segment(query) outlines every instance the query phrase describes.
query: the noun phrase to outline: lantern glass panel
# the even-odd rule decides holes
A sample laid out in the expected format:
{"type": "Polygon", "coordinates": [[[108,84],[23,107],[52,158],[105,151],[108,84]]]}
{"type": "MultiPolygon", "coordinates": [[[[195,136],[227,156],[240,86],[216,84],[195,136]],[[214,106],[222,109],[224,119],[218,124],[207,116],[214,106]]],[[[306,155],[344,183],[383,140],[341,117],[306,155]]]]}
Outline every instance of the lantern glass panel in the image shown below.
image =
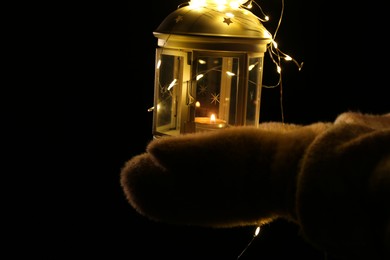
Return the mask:
{"type": "Polygon", "coordinates": [[[155,109],[154,113],[156,131],[165,134],[178,134],[180,130],[180,122],[178,122],[178,113],[177,108],[180,102],[182,71],[182,57],[173,55],[161,54],[160,56],[160,65],[156,72],[155,97],[155,109]]]}
{"type": "Polygon", "coordinates": [[[230,124],[234,125],[236,118],[236,102],[238,88],[239,58],[235,57],[223,57],[212,55],[210,56],[198,56],[194,63],[194,67],[196,83],[195,104],[195,115],[196,131],[198,132],[218,129],[227,127],[230,124]]]}
{"type": "Polygon", "coordinates": [[[246,120],[245,125],[249,125],[258,126],[259,121],[260,107],[260,102],[262,85],[263,63],[263,57],[254,57],[249,58],[248,77],[247,105],[246,116],[246,120]]]}

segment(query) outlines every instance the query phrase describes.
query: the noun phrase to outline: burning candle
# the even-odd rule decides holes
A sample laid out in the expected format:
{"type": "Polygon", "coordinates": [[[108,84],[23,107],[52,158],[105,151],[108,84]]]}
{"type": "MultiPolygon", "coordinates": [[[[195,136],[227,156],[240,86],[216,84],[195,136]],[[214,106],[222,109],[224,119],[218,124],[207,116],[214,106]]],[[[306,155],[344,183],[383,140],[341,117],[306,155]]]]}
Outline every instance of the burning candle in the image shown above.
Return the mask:
{"type": "Polygon", "coordinates": [[[226,121],[221,119],[216,118],[215,114],[211,114],[211,116],[209,117],[195,117],[196,129],[197,132],[202,131],[208,131],[213,130],[222,129],[227,127],[226,121]]]}
{"type": "Polygon", "coordinates": [[[210,123],[216,123],[216,118],[214,114],[211,114],[210,119],[210,123]]]}

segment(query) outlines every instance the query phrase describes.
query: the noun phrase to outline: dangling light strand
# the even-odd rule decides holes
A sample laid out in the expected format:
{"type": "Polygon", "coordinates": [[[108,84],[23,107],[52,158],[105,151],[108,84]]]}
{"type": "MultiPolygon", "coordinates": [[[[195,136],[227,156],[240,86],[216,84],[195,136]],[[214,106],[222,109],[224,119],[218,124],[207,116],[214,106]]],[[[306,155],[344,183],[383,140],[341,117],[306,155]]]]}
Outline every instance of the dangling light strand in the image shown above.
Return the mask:
{"type": "Polygon", "coordinates": [[[264,18],[256,17],[262,22],[267,22],[269,20],[269,16],[266,15],[263,11],[261,7],[256,1],[252,0],[248,2],[246,6],[244,5],[243,7],[248,9],[252,9],[253,5],[251,4],[253,3],[257,6],[261,13],[264,18]]]}
{"type": "Polygon", "coordinates": [[[249,247],[254,240],[259,234],[261,228],[259,227],[261,226],[257,226],[257,227],[254,234],[252,238],[245,248],[244,249],[239,255],[237,258],[237,260],[238,260],[249,247]]]}
{"type": "MultiPolygon", "coordinates": [[[[302,68],[303,64],[303,62],[300,63],[298,62],[290,56],[285,53],[279,49],[278,45],[275,39],[281,23],[283,17],[284,11],[284,0],[281,0],[282,4],[280,16],[277,27],[274,34],[273,35],[271,43],[268,46],[268,52],[271,59],[276,66],[277,71],[281,78],[281,68],[280,59],[282,58],[286,61],[292,61],[297,65],[299,72],[302,68]],[[276,59],[279,61],[274,60],[276,55],[276,59]]],[[[260,6],[254,1],[253,1],[259,8],[263,14],[264,15],[262,11],[260,6]]]]}
{"type": "MultiPolygon", "coordinates": [[[[265,22],[269,21],[269,16],[265,14],[261,6],[254,0],[195,0],[191,0],[185,4],[188,5],[193,9],[208,6],[217,6],[220,10],[222,6],[229,6],[230,8],[237,9],[242,8],[247,9],[251,9],[253,6],[253,4],[258,8],[264,18],[257,17],[261,22],[265,22]]],[[[282,2],[280,17],[278,21],[278,24],[272,37],[271,44],[268,45],[269,55],[271,59],[276,66],[277,73],[281,76],[281,71],[282,71],[280,62],[276,62],[275,59],[283,58],[286,61],[292,61],[297,65],[299,72],[302,68],[303,62],[300,63],[296,60],[279,49],[275,39],[282,21],[284,13],[284,0],[281,0],[282,2]]],[[[273,86],[265,86],[269,88],[280,86],[277,84],[273,86]]],[[[184,4],[180,4],[179,7],[183,6],[184,4]]],[[[280,83],[280,80],[277,82],[280,83]]]]}
{"type": "MultiPolygon", "coordinates": [[[[240,9],[238,8],[248,9],[252,9],[253,3],[259,10],[263,18],[257,17],[261,22],[265,22],[269,21],[269,16],[265,14],[261,6],[254,0],[200,0],[192,0],[187,3],[193,8],[204,7],[208,5],[215,6],[222,10],[221,6],[229,6],[234,9],[240,9]]],[[[268,45],[269,55],[271,59],[276,66],[276,70],[280,78],[282,70],[280,62],[276,62],[275,59],[281,60],[279,59],[282,58],[286,61],[293,61],[298,68],[299,72],[302,68],[303,62],[300,63],[296,60],[279,49],[276,41],[275,41],[279,28],[281,24],[284,13],[284,0],[281,0],[282,4],[280,16],[277,27],[272,37],[271,44],[268,45]]],[[[277,84],[273,86],[265,86],[269,88],[276,87],[280,85],[281,80],[279,79],[277,84]]]]}
{"type": "MultiPolygon", "coordinates": [[[[262,85],[266,88],[271,88],[280,87],[280,98],[281,116],[281,120],[283,124],[284,122],[283,96],[282,74],[281,59],[283,59],[286,61],[293,61],[298,68],[299,71],[301,71],[304,62],[299,63],[294,59],[280,50],[277,43],[275,39],[281,23],[283,17],[284,11],[284,0],[281,0],[282,4],[281,10],[280,17],[278,21],[277,27],[273,35],[272,40],[267,47],[269,55],[273,63],[275,64],[277,73],[279,74],[279,78],[277,84],[272,86],[262,85]]],[[[268,20],[268,16],[265,15],[260,6],[253,0],[249,2],[254,2],[261,12],[268,20]]],[[[263,21],[260,18],[258,19],[263,21]]]]}

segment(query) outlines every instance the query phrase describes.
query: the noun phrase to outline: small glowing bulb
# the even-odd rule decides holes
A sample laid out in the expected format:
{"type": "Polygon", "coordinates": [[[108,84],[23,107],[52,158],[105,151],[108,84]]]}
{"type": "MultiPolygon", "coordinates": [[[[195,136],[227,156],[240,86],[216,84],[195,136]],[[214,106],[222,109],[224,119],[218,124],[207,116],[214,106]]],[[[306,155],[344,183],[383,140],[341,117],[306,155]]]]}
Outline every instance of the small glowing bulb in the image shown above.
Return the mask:
{"type": "Polygon", "coordinates": [[[257,61],[256,63],[249,65],[248,70],[251,71],[258,63],[257,61]]]}
{"type": "Polygon", "coordinates": [[[206,61],[201,59],[200,59],[197,61],[201,64],[206,64],[206,61]]]}
{"type": "Polygon", "coordinates": [[[226,74],[229,76],[234,76],[236,74],[232,73],[234,72],[226,71],[226,74]]]}
{"type": "Polygon", "coordinates": [[[204,75],[205,74],[200,74],[196,76],[196,80],[197,80],[201,79],[204,75]]]}
{"type": "Polygon", "coordinates": [[[269,16],[265,16],[264,20],[265,19],[267,22],[269,20],[269,16]]]}
{"type": "Polygon", "coordinates": [[[167,89],[169,91],[176,83],[177,79],[174,79],[170,84],[167,89]]]}
{"type": "Polygon", "coordinates": [[[272,43],[275,48],[278,48],[278,45],[273,39],[272,43]]]}
{"type": "Polygon", "coordinates": [[[277,71],[280,75],[281,71],[281,67],[279,66],[277,66],[277,71]]]}
{"type": "Polygon", "coordinates": [[[195,105],[196,107],[200,107],[200,102],[198,101],[196,101],[195,105]]]}
{"type": "Polygon", "coordinates": [[[232,13],[226,13],[225,15],[230,18],[233,18],[234,16],[234,14],[232,13]]]}
{"type": "Polygon", "coordinates": [[[284,59],[288,61],[291,61],[292,60],[291,56],[287,55],[286,56],[284,59]]]}
{"type": "Polygon", "coordinates": [[[258,235],[260,231],[260,226],[258,226],[255,231],[254,237],[258,236],[258,235]]]}

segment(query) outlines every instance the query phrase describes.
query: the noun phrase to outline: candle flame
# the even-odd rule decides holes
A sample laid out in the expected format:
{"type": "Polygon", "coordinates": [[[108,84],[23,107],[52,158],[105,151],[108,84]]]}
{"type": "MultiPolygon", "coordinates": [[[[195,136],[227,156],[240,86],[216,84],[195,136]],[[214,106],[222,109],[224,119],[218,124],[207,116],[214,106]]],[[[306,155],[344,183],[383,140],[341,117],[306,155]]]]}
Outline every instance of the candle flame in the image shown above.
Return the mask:
{"type": "Polygon", "coordinates": [[[216,118],[215,114],[211,114],[210,119],[210,123],[216,123],[216,118]]]}

